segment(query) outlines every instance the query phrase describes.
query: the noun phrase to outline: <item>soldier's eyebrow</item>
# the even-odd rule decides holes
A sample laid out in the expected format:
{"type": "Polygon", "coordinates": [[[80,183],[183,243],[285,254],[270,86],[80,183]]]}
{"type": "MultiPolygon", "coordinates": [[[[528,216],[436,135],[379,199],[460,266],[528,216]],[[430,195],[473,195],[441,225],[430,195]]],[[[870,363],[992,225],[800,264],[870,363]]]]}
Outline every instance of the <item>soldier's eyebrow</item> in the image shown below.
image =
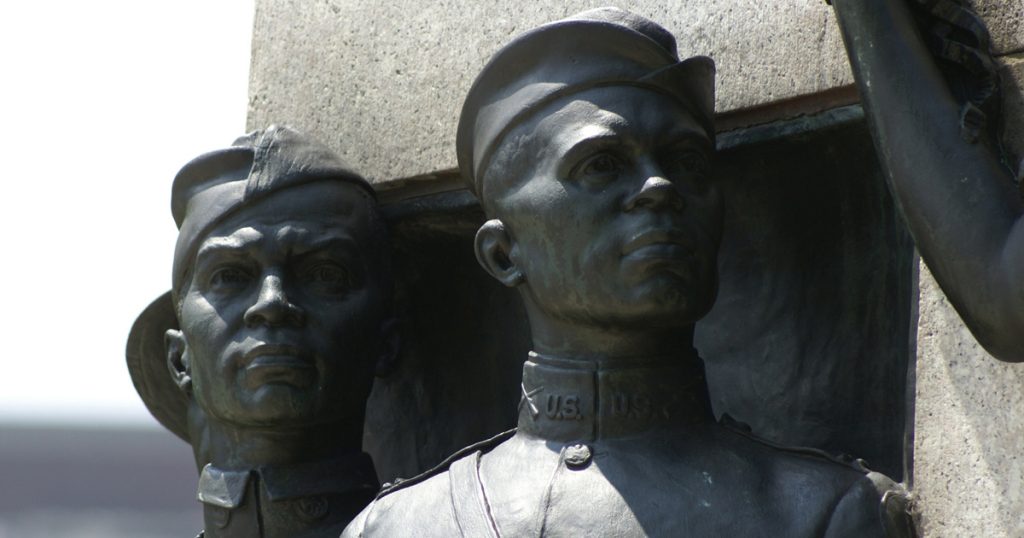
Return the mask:
{"type": "Polygon", "coordinates": [[[661,139],[671,145],[682,143],[692,144],[710,149],[711,143],[702,131],[682,125],[674,125],[661,139]]]}
{"type": "Polygon", "coordinates": [[[620,144],[624,141],[621,135],[611,128],[603,126],[589,125],[581,129],[574,131],[571,136],[565,136],[566,149],[559,152],[561,160],[569,160],[584,156],[595,149],[601,149],[620,144]]]}
{"type": "Polygon", "coordinates": [[[356,250],[356,243],[348,231],[337,227],[332,227],[311,229],[286,227],[278,231],[276,238],[278,242],[289,244],[292,251],[300,253],[331,248],[346,250],[356,250]]]}
{"type": "Polygon", "coordinates": [[[253,248],[262,240],[263,235],[254,230],[250,230],[251,232],[243,235],[235,233],[229,236],[213,237],[207,238],[202,244],[198,250],[196,256],[199,259],[223,253],[236,253],[253,248]]]}
{"type": "Polygon", "coordinates": [[[339,251],[349,255],[358,252],[358,245],[350,235],[343,233],[337,233],[324,236],[317,236],[312,240],[308,242],[304,241],[297,241],[293,244],[292,251],[297,254],[303,254],[318,251],[330,250],[331,251],[339,251]]]}

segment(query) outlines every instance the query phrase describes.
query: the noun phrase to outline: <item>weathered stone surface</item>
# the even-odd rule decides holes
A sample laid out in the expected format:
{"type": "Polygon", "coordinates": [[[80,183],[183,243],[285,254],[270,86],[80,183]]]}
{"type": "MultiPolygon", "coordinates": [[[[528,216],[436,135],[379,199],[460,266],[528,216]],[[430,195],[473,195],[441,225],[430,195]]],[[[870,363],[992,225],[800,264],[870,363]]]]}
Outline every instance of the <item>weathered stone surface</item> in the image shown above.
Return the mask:
{"type": "Polygon", "coordinates": [[[1003,54],[1024,51],[1024,0],[974,0],[974,5],[980,15],[984,18],[992,36],[993,49],[998,54],[1003,54]]]}
{"type": "Polygon", "coordinates": [[[920,274],[920,315],[918,327],[918,352],[914,468],[914,489],[922,516],[924,534],[929,538],[955,538],[967,536],[1024,537],[1024,364],[1001,363],[981,349],[948,302],[923,263],[920,274]]]}
{"type": "MultiPolygon", "coordinates": [[[[455,168],[454,136],[460,105],[471,81],[490,55],[514,36],[537,25],[586,9],[606,4],[606,0],[571,0],[553,3],[484,0],[473,2],[383,0],[375,3],[356,0],[258,0],[255,20],[248,125],[254,129],[273,123],[287,123],[320,138],[376,182],[412,177],[455,168]]],[[[706,0],[685,5],[643,0],[627,7],[666,26],[677,36],[681,55],[707,54],[718,62],[718,111],[730,112],[851,85],[852,79],[831,10],[822,0],[778,0],[770,2],[735,0],[706,0]]],[[[1020,29],[1024,0],[979,0],[978,7],[989,21],[997,49],[1002,52],[1024,49],[1024,32],[1020,29]]],[[[801,107],[779,107],[773,116],[758,115],[756,122],[801,114],[801,107]]]]}
{"type": "MultiPolygon", "coordinates": [[[[288,123],[326,141],[373,180],[405,178],[455,167],[454,128],[463,99],[473,78],[492,53],[516,35],[532,27],[589,8],[608,4],[603,0],[573,0],[555,3],[513,2],[507,0],[416,2],[385,0],[373,3],[354,0],[260,0],[257,4],[251,77],[249,124],[252,129],[272,122],[288,123]]],[[[663,24],[677,36],[681,55],[708,54],[718,62],[718,110],[728,111],[820,91],[852,82],[830,8],[821,1],[791,0],[760,2],[721,0],[691,3],[688,7],[651,1],[638,2],[629,8],[663,24]]]]}
{"type": "MultiPolygon", "coordinates": [[[[447,0],[436,2],[388,0],[373,3],[356,0],[258,0],[254,33],[249,118],[250,129],[273,123],[288,123],[324,140],[375,181],[409,178],[455,167],[454,132],[461,102],[476,72],[497,48],[521,31],[581,10],[608,3],[603,0],[573,0],[555,3],[521,3],[508,0],[488,0],[466,3],[447,0]]],[[[663,24],[678,37],[681,55],[708,54],[718,63],[718,111],[728,112],[814,94],[853,83],[830,8],[823,1],[789,0],[754,2],[739,0],[706,0],[685,6],[645,0],[628,7],[663,24]]],[[[1024,0],[978,0],[977,6],[990,25],[995,47],[1001,53],[1024,50],[1024,0]]],[[[802,112],[800,108],[779,107],[779,117],[802,112]]]]}
{"type": "MultiPolygon", "coordinates": [[[[1020,173],[1024,173],[1024,53],[1003,57],[1003,66],[1000,73],[1003,90],[1003,110],[1005,117],[1003,128],[1003,138],[1011,165],[1016,165],[1020,173]]],[[[1024,17],[1022,17],[1022,25],[1024,25],[1024,17]]]]}

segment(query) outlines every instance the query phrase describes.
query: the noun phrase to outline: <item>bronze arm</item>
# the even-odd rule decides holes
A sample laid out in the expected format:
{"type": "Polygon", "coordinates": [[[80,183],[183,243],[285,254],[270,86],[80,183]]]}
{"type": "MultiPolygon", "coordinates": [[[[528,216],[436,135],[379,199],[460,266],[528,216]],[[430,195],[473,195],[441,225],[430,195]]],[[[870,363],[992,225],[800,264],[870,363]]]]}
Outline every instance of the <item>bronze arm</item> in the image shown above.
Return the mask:
{"type": "MultiPolygon", "coordinates": [[[[970,102],[959,103],[921,35],[910,7],[902,0],[832,0],[879,157],[893,193],[922,256],[948,298],[982,346],[1002,361],[1024,361],[1024,288],[1018,281],[1024,277],[1024,232],[1020,217],[1023,208],[1010,171],[1001,162],[996,142],[978,126],[980,110],[970,102]]],[[[984,71],[984,65],[975,65],[975,71],[984,71]]],[[[971,60],[971,50],[961,50],[971,60]]]]}

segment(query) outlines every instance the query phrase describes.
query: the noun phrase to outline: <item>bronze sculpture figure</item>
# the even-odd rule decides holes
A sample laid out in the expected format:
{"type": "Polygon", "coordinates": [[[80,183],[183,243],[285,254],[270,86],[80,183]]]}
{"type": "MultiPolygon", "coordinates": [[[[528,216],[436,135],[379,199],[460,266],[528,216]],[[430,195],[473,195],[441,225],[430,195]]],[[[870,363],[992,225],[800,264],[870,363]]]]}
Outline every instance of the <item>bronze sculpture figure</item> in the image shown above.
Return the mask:
{"type": "Polygon", "coordinates": [[[981,20],[961,1],[832,0],[862,99],[874,142],[894,195],[921,255],[946,295],[982,346],[1001,361],[1024,362],[1024,298],[1019,291],[1020,274],[1024,273],[1024,212],[1012,169],[1019,164],[1003,162],[998,137],[991,127],[997,124],[992,105],[998,104],[998,80],[989,50],[989,36],[981,20]]]}
{"type": "Polygon", "coordinates": [[[159,422],[192,445],[200,473],[198,498],[203,504],[206,537],[263,537],[336,536],[378,489],[372,462],[361,450],[364,410],[377,362],[392,359],[397,343],[391,315],[390,254],[372,188],[327,150],[288,128],[272,127],[239,139],[231,147],[202,155],[184,166],[173,181],[172,210],[180,231],[175,251],[172,290],[150,305],[136,321],[128,343],[128,364],[138,391],[159,422]]]}
{"type": "Polygon", "coordinates": [[[426,474],[386,487],[346,530],[344,536],[395,536],[415,530],[421,536],[908,536],[914,533],[900,486],[854,462],[841,462],[813,450],[784,448],[763,442],[739,428],[716,423],[710,411],[702,363],[692,345],[694,324],[709,311],[716,294],[716,253],[721,231],[721,200],[709,166],[713,149],[714,66],[709,58],[678,59],[674,37],[653,22],[619,10],[604,7],[528,31],[500,50],[479,75],[464,104],[457,140],[460,168],[490,219],[477,233],[476,252],[482,267],[497,280],[519,290],[528,314],[534,348],[523,370],[518,428],[462,451],[426,474]]]}

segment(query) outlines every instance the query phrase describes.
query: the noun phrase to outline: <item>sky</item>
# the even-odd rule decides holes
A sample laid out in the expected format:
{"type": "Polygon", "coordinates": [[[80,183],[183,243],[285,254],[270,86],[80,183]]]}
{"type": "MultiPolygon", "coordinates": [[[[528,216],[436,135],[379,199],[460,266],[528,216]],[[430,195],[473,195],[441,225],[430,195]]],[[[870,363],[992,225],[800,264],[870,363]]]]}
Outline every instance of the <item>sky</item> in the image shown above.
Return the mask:
{"type": "Polygon", "coordinates": [[[0,343],[0,422],[157,427],[133,389],[125,364],[125,341],[135,317],[146,305],[170,287],[171,261],[176,230],[170,211],[170,186],[177,169],[198,154],[227,145],[244,132],[253,12],[252,0],[178,0],[174,2],[80,0],[62,1],[3,2],[0,12],[0,151],[3,190],[0,194],[0,343]]]}

